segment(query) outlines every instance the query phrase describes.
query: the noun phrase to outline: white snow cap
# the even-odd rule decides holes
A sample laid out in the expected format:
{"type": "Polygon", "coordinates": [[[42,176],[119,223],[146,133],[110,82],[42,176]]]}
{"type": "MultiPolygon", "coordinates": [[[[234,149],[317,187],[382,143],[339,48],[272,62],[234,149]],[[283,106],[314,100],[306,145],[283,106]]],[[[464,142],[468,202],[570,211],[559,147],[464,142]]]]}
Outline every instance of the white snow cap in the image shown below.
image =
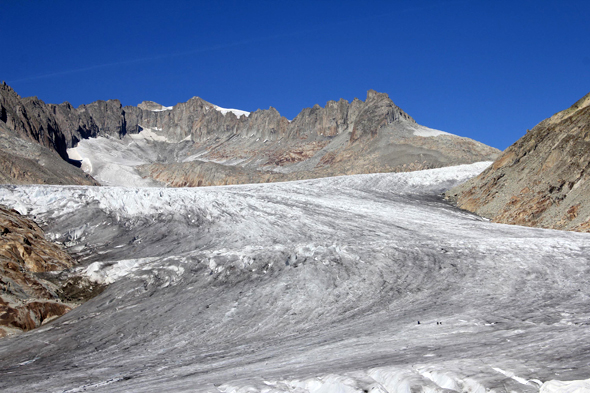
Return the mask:
{"type": "Polygon", "coordinates": [[[218,111],[225,115],[229,112],[231,112],[235,114],[238,118],[244,115],[245,116],[249,116],[250,112],[236,109],[228,108],[223,108],[216,105],[212,106],[218,111]]]}

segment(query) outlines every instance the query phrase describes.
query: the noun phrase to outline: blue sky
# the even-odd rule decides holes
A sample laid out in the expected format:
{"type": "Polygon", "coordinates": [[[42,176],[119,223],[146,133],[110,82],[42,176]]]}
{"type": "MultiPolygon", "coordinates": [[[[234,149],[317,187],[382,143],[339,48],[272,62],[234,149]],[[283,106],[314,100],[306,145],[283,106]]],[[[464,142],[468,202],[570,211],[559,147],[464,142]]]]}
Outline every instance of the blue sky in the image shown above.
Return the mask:
{"type": "Polygon", "coordinates": [[[388,93],[392,100],[421,124],[471,138],[504,150],[540,121],[569,106],[590,91],[590,2],[586,1],[256,1],[0,1],[2,42],[0,76],[23,97],[35,95],[49,103],[68,101],[76,106],[100,99],[120,99],[123,105],[136,105],[146,99],[170,106],[196,96],[218,105],[252,111],[272,106],[291,120],[305,107],[330,100],[364,98],[368,89],[388,93]]]}

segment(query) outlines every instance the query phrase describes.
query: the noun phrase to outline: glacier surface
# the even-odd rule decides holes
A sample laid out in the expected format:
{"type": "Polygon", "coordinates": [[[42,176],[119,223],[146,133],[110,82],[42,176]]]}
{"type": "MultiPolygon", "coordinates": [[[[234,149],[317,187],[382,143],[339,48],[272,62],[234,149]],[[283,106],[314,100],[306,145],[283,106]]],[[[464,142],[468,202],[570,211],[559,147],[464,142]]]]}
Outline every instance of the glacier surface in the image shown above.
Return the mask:
{"type": "Polygon", "coordinates": [[[0,340],[0,392],[316,392],[545,392],[588,391],[590,374],[590,235],[495,224],[442,202],[440,192],[482,171],[489,162],[410,173],[358,175],[296,182],[185,189],[63,186],[1,186],[0,202],[36,218],[51,239],[62,243],[80,260],[79,273],[109,285],[105,292],[62,317],[28,333],[0,340]]]}

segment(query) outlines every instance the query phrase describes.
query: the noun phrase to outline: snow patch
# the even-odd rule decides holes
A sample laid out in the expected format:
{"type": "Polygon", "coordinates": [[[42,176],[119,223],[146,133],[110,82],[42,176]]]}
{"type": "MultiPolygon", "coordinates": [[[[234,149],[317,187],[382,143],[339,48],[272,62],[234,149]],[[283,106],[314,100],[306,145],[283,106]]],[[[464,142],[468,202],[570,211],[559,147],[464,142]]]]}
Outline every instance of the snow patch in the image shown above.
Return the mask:
{"type": "Polygon", "coordinates": [[[173,109],[173,106],[164,107],[164,105],[162,108],[158,109],[151,110],[154,112],[157,112],[168,111],[173,109]]]}
{"type": "MultiPolygon", "coordinates": [[[[514,373],[500,369],[501,368],[494,367],[493,369],[509,378],[510,378],[521,384],[526,385],[530,385],[529,381],[526,379],[515,375],[514,373]]],[[[536,385],[532,385],[536,387],[538,386],[536,385]]]]}
{"type": "Polygon", "coordinates": [[[147,145],[155,142],[160,143],[172,143],[166,137],[155,132],[157,128],[145,128],[140,133],[127,135],[122,140],[102,137],[85,139],[79,142],[76,147],[67,150],[68,155],[71,159],[81,161],[81,169],[92,176],[102,185],[111,186],[147,187],[161,184],[151,179],[142,177],[134,167],[154,162],[157,157],[153,156],[158,151],[147,145]]]}
{"type": "Polygon", "coordinates": [[[454,136],[454,134],[430,128],[414,123],[409,123],[409,121],[406,125],[414,134],[415,136],[426,137],[433,137],[443,135],[450,135],[454,136]]]}
{"type": "Polygon", "coordinates": [[[147,140],[165,142],[171,142],[166,136],[160,135],[153,131],[162,131],[162,128],[146,128],[141,129],[143,130],[137,134],[130,134],[128,135],[131,139],[136,140],[147,140]]]}
{"type": "Polygon", "coordinates": [[[213,105],[214,109],[220,112],[224,115],[225,115],[230,112],[233,113],[239,118],[242,116],[249,116],[250,112],[245,111],[236,109],[228,108],[223,108],[216,105],[213,105]]]}

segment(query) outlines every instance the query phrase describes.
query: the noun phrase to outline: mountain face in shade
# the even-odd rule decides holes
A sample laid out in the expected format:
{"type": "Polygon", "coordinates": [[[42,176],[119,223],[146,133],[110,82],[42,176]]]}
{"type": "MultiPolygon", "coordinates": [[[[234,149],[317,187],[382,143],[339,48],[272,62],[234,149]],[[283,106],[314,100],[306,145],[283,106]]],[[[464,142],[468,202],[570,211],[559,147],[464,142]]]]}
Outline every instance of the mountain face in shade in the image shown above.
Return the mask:
{"type": "Polygon", "coordinates": [[[21,98],[18,94],[4,83],[0,87],[0,123],[5,129],[14,131],[17,137],[37,142],[41,145],[49,148],[55,151],[63,158],[67,158],[66,148],[67,144],[66,139],[47,105],[35,97],[21,98]]]}
{"type": "Polygon", "coordinates": [[[541,122],[505,151],[490,168],[477,177],[447,192],[447,198],[456,201],[458,206],[501,223],[590,232],[590,93],[568,108],[541,122]]]}

